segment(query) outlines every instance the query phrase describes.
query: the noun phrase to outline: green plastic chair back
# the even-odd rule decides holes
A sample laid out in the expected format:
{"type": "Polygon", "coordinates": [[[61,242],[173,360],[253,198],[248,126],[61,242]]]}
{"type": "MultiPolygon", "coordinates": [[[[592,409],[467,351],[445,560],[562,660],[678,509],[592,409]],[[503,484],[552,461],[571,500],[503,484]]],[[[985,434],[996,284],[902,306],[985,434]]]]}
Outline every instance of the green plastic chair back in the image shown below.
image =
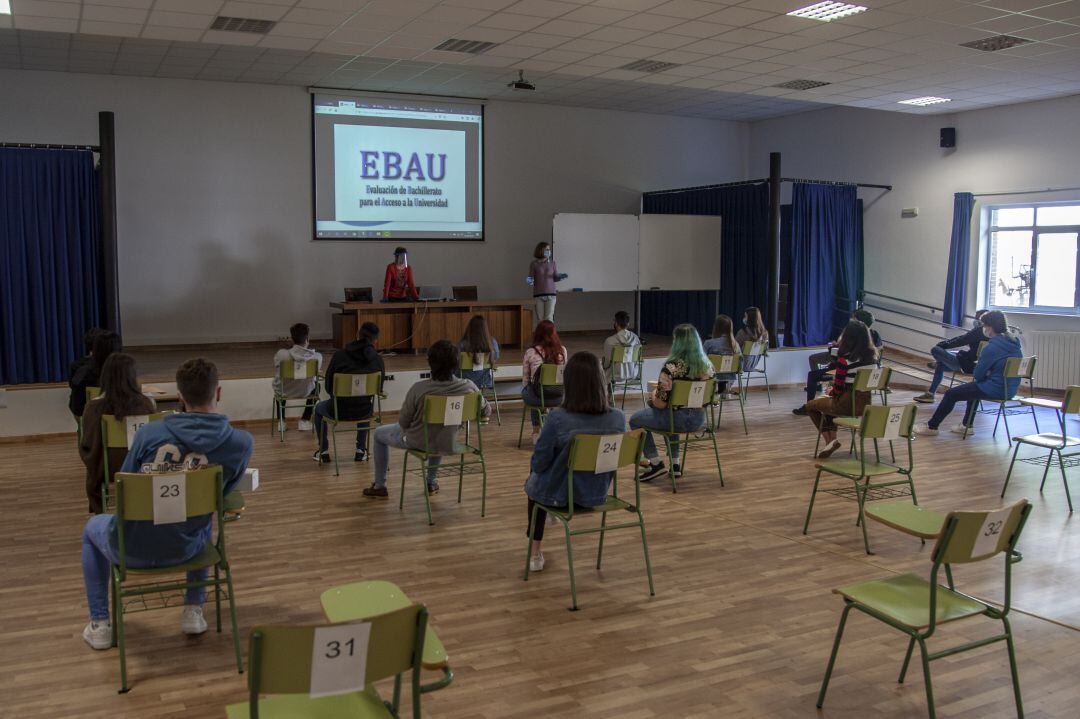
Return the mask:
{"type": "Polygon", "coordinates": [[[91,401],[100,397],[102,393],[101,387],[85,387],[85,394],[86,402],[88,403],[91,401]]]}
{"type": "Polygon", "coordinates": [[[721,374],[730,374],[728,373],[739,374],[742,370],[742,356],[738,354],[724,355],[716,355],[710,354],[708,357],[716,373],[721,374]]]}
{"type": "Polygon", "coordinates": [[[621,345],[617,345],[612,348],[610,359],[611,364],[632,363],[641,363],[643,347],[639,344],[630,347],[626,347],[621,345]]]}
{"type": "Polygon", "coordinates": [[[899,438],[910,439],[918,407],[914,404],[903,405],[884,406],[870,405],[865,408],[861,420],[860,433],[864,439],[895,439],[899,438]]]}
{"type": "Polygon", "coordinates": [[[563,373],[565,369],[565,363],[557,365],[546,363],[541,365],[539,381],[541,386],[563,386],[563,373]]]}
{"type": "Polygon", "coordinates": [[[494,368],[490,353],[476,353],[476,357],[478,357],[479,361],[474,360],[474,354],[470,352],[462,352],[460,355],[460,369],[463,371],[473,371],[490,370],[494,368]]]}
{"type": "Polygon", "coordinates": [[[425,423],[429,425],[442,425],[447,426],[454,424],[459,426],[465,422],[478,421],[480,417],[480,392],[473,392],[462,395],[426,395],[423,418],[425,423]],[[447,414],[456,415],[458,407],[454,405],[460,405],[461,415],[460,422],[446,423],[447,414]]]}
{"type": "Polygon", "coordinates": [[[420,623],[426,624],[427,613],[422,604],[412,604],[406,607],[373,617],[362,622],[300,626],[255,626],[249,640],[249,688],[252,693],[279,694],[307,694],[310,690],[316,628],[351,624],[370,623],[371,627],[365,667],[365,686],[385,678],[398,675],[417,665],[422,653],[416,650],[417,644],[422,645],[423,635],[417,633],[420,623]]]}
{"type": "Polygon", "coordinates": [[[291,359],[288,359],[281,362],[278,367],[278,374],[280,378],[289,380],[298,379],[316,378],[318,374],[318,364],[315,359],[311,359],[301,362],[297,362],[291,359]]]}
{"type": "Polygon", "coordinates": [[[116,473],[117,495],[117,518],[120,522],[129,521],[154,521],[154,510],[153,481],[155,476],[168,476],[184,482],[186,501],[186,518],[195,517],[218,512],[221,505],[222,479],[222,469],[218,464],[184,472],[150,474],[136,473],[116,473]]]}
{"type": "Polygon", "coordinates": [[[715,394],[715,380],[711,379],[697,381],[683,380],[674,380],[672,389],[668,398],[668,404],[673,408],[681,407],[700,408],[713,402],[715,394]]]}
{"type": "Polygon", "coordinates": [[[1006,360],[1004,371],[1005,378],[1017,378],[1031,380],[1033,376],[1038,357],[1032,356],[1026,356],[1021,358],[1011,357],[1006,360]]]}
{"type": "Polygon", "coordinates": [[[887,367],[875,367],[873,368],[861,368],[856,371],[853,385],[856,392],[874,392],[883,390],[888,388],[891,377],[892,369],[887,367]]]}
{"type": "Polygon", "coordinates": [[[1067,387],[1062,406],[1062,410],[1063,414],[1080,414],[1080,386],[1076,385],[1071,385],[1067,387]]]}
{"type": "Polygon", "coordinates": [[[743,342],[741,346],[742,355],[747,356],[768,356],[768,342],[764,340],[751,341],[749,340],[743,342]]]}
{"type": "Polygon", "coordinates": [[[945,527],[935,547],[933,555],[935,562],[948,565],[976,562],[988,559],[1004,551],[1012,551],[1018,538],[1018,530],[1029,505],[1026,499],[1022,499],[1014,504],[999,510],[985,511],[958,511],[949,513],[946,518],[945,527]]]}
{"type": "Polygon", "coordinates": [[[569,453],[568,464],[571,471],[589,472],[594,474],[635,465],[641,455],[644,441],[644,430],[639,429],[628,432],[610,435],[588,434],[579,434],[574,436],[569,453]],[[618,450],[617,458],[613,464],[609,453],[618,450]],[[596,470],[598,464],[607,465],[607,469],[596,470]]]}
{"type": "Polygon", "coordinates": [[[978,359],[981,355],[986,346],[989,344],[988,340],[982,340],[979,344],[976,351],[976,359],[978,359]]]}
{"type": "Polygon", "coordinates": [[[365,374],[347,374],[339,373],[334,375],[333,388],[333,396],[338,397],[369,397],[378,395],[381,391],[382,381],[382,372],[376,372],[365,374]]]}
{"type": "Polygon", "coordinates": [[[129,448],[129,434],[132,438],[139,428],[148,423],[159,421],[173,412],[164,411],[143,415],[133,415],[119,419],[112,415],[102,415],[102,431],[103,443],[106,448],[129,448]]]}

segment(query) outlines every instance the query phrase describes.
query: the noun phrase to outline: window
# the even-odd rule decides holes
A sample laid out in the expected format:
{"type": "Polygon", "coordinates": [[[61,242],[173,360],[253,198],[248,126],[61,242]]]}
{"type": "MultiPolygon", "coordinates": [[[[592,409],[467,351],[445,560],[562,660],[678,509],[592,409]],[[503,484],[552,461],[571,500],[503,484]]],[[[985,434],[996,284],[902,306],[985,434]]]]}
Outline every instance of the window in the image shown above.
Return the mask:
{"type": "Polygon", "coordinates": [[[989,207],[989,251],[985,274],[987,303],[991,307],[1003,310],[1026,310],[1060,314],[1080,313],[1080,291],[1078,261],[1078,236],[1080,232],[1080,204],[1048,204],[1045,205],[989,207]]]}

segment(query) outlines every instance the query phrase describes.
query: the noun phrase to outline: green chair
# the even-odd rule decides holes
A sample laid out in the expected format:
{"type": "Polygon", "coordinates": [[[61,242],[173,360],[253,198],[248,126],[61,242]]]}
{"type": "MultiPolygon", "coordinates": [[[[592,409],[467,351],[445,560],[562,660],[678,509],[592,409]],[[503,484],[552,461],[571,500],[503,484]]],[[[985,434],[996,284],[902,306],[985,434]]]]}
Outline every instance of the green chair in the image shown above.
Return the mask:
{"type": "Polygon", "coordinates": [[[457,502],[461,503],[464,474],[482,474],[482,486],[481,517],[486,515],[486,490],[487,476],[480,426],[482,393],[478,391],[469,394],[453,396],[425,395],[423,421],[424,445],[422,449],[406,448],[403,460],[401,490],[399,500],[399,510],[403,509],[405,485],[410,457],[417,458],[420,462],[419,468],[412,471],[422,479],[427,516],[429,525],[434,525],[431,513],[428,473],[445,477],[456,472],[459,480],[457,502]],[[432,444],[432,432],[448,427],[460,428],[463,424],[466,429],[465,442],[459,443],[455,440],[453,447],[447,452],[438,451],[432,444]],[[458,456],[458,463],[448,465],[432,462],[448,456],[458,456]],[[476,424],[476,438],[475,445],[470,442],[471,425],[476,424]]]}
{"type": "MultiPolygon", "coordinates": [[[[344,432],[354,432],[364,429],[368,430],[366,448],[370,447],[372,431],[382,423],[381,401],[386,395],[382,393],[383,375],[380,371],[366,374],[335,374],[333,381],[333,394],[330,401],[334,416],[324,418],[323,433],[330,431],[336,477],[340,474],[339,461],[335,435],[344,432]],[[369,417],[361,419],[340,419],[338,402],[342,398],[363,398],[368,397],[373,401],[372,413],[369,417]]],[[[322,437],[320,437],[320,448],[322,445],[322,437]]]]}
{"type": "MultiPolygon", "coordinates": [[[[736,397],[739,407],[744,430],[744,434],[748,435],[748,428],[746,423],[744,394],[742,384],[742,356],[738,354],[731,355],[707,355],[717,374],[735,374],[738,390],[736,397]]],[[[734,401],[721,392],[716,392],[713,400],[708,406],[711,415],[710,422],[714,430],[718,430],[725,402],[734,401]]]]}
{"type": "Polygon", "coordinates": [[[650,430],[659,433],[664,437],[668,460],[667,469],[673,492],[677,492],[676,479],[674,471],[675,464],[685,467],[686,457],[689,451],[706,451],[711,447],[717,466],[721,487],[725,486],[715,433],[707,418],[703,429],[691,432],[680,432],[675,430],[674,416],[677,410],[687,408],[705,408],[715,401],[715,380],[711,379],[700,381],[674,380],[672,389],[669,394],[667,410],[668,418],[668,430],[650,430]]]}
{"type": "Polygon", "coordinates": [[[625,410],[626,395],[628,390],[637,388],[644,406],[645,400],[645,386],[643,378],[644,370],[643,349],[642,345],[638,344],[631,347],[619,345],[614,346],[609,357],[609,396],[613,407],[615,402],[615,393],[622,389],[621,408],[625,410]]]}
{"type": "Polygon", "coordinates": [[[397,719],[400,715],[400,687],[402,674],[409,673],[413,719],[422,717],[420,675],[428,615],[423,605],[411,604],[358,622],[324,625],[286,626],[256,626],[249,638],[249,700],[226,707],[228,719],[397,719]],[[395,692],[391,703],[383,700],[373,685],[377,680],[395,677],[395,692]],[[364,624],[368,625],[366,647],[363,642],[364,624]],[[338,662],[344,663],[340,670],[334,665],[338,662]],[[274,696],[261,698],[262,693],[274,696]]]}
{"type": "MultiPolygon", "coordinates": [[[[1029,356],[1019,358],[1013,357],[1006,360],[1004,371],[1005,382],[1002,398],[993,400],[985,399],[980,400],[980,406],[985,403],[995,405],[996,409],[990,411],[995,413],[995,422],[992,436],[996,437],[998,426],[1003,418],[1008,441],[1011,446],[1012,440],[1007,416],[1030,413],[1034,421],[1036,433],[1040,433],[1037,417],[1034,406],[1022,402],[1023,398],[1018,394],[1010,396],[1008,392],[1008,379],[1019,379],[1022,387],[1024,379],[1028,381],[1029,397],[1033,397],[1033,376],[1037,362],[1037,357],[1029,356]]],[[[966,439],[967,435],[966,430],[962,437],[966,439]]]]}
{"type": "MultiPolygon", "coordinates": [[[[1063,455],[1063,450],[1074,447],[1080,447],[1080,438],[1068,436],[1066,430],[1066,417],[1071,414],[1080,414],[1080,386],[1072,385],[1067,388],[1065,397],[1058,408],[1057,418],[1060,424],[1060,433],[1046,433],[1017,437],[1008,472],[1003,485],[1001,495],[1003,499],[1007,489],[1020,446],[1024,443],[1047,451],[1044,470],[1039,489],[1040,494],[1044,488],[1051,460],[1056,452],[1070,514],[1073,509],[1065,468],[1080,465],[1080,450],[1063,455]]],[[[1020,461],[1035,463],[1041,461],[1037,456],[1020,461]]]]}
{"type": "Polygon", "coordinates": [[[280,383],[289,380],[315,378],[314,394],[301,398],[292,398],[285,396],[283,392],[275,387],[273,400],[271,430],[272,436],[276,428],[280,436],[280,441],[284,443],[285,433],[286,410],[290,408],[313,408],[319,402],[320,386],[319,369],[318,362],[314,359],[310,359],[303,362],[297,362],[291,359],[285,359],[277,366],[277,377],[280,383]]]}
{"type": "MultiPolygon", "coordinates": [[[[350,622],[369,619],[413,604],[399,587],[389,581],[363,581],[332,588],[322,593],[320,600],[328,620],[332,622],[350,622]]],[[[424,670],[442,672],[442,679],[432,683],[421,685],[419,689],[421,694],[441,689],[452,683],[454,676],[449,666],[449,658],[444,646],[429,621],[426,627],[421,665],[424,670]]],[[[395,697],[400,692],[400,678],[395,683],[395,697]]]]}
{"type": "Polygon", "coordinates": [[[461,377],[461,372],[470,371],[475,372],[480,371],[485,372],[486,383],[490,382],[491,388],[479,387],[485,398],[494,402],[497,424],[501,426],[501,412],[499,406],[499,398],[494,378],[499,368],[492,362],[490,354],[478,353],[479,361],[475,361],[473,353],[461,352],[460,357],[460,370],[458,376],[461,377]]]}
{"type": "Polygon", "coordinates": [[[744,396],[748,390],[751,380],[756,378],[763,381],[767,391],[768,403],[771,404],[771,391],[767,373],[767,360],[769,352],[769,346],[766,340],[742,342],[741,351],[744,361],[742,385],[744,396]],[[761,358],[754,364],[753,368],[747,368],[745,359],[751,357],[761,358]]]}
{"type": "Polygon", "coordinates": [[[529,540],[523,580],[528,581],[532,538],[539,510],[542,509],[563,526],[566,543],[567,561],[572,597],[572,610],[578,610],[571,537],[583,534],[600,533],[596,569],[601,569],[605,533],[612,530],[639,528],[643,547],[650,596],[655,596],[646,532],[641,507],[639,472],[645,435],[642,428],[615,435],[579,434],[574,436],[569,452],[567,466],[567,506],[562,508],[534,503],[528,531],[529,540]],[[574,507],[574,472],[585,472],[599,474],[607,471],[612,472],[611,493],[603,504],[586,513],[574,507]],[[632,467],[634,471],[634,503],[618,498],[617,487],[618,469],[632,467]],[[583,514],[601,513],[601,525],[572,530],[570,526],[572,519],[583,514]],[[624,511],[634,515],[629,521],[608,525],[608,512],[624,511]]]}
{"type": "MultiPolygon", "coordinates": [[[[854,415],[857,392],[870,392],[872,402],[874,392],[878,392],[883,405],[888,405],[889,384],[891,380],[892,369],[887,367],[868,367],[856,370],[852,386],[852,415],[845,417],[833,417],[833,423],[837,428],[851,431],[851,450],[855,450],[855,438],[857,431],[861,425],[861,418],[854,415]]],[[[891,461],[895,463],[896,459],[892,442],[890,442],[891,461]]],[[[815,452],[816,456],[820,442],[821,432],[819,428],[815,452]]],[[[876,455],[880,458],[877,440],[874,445],[876,455]]]]}
{"type": "Polygon", "coordinates": [[[103,447],[103,464],[102,505],[106,510],[111,507],[113,498],[109,491],[109,486],[113,479],[113,474],[110,470],[109,463],[109,449],[129,449],[131,441],[140,427],[149,423],[159,421],[173,412],[167,410],[146,415],[134,415],[118,419],[113,415],[102,415],[101,424],[101,431],[103,447]]]}
{"type": "Polygon", "coordinates": [[[522,414],[517,446],[521,449],[523,437],[524,423],[529,412],[535,412],[538,416],[541,429],[542,428],[548,411],[553,408],[546,405],[545,395],[547,388],[563,388],[563,372],[566,364],[559,365],[546,363],[541,365],[539,382],[541,387],[539,407],[524,405],[522,414]]]}
{"type": "Polygon", "coordinates": [[[243,669],[232,576],[226,552],[222,471],[221,466],[211,465],[200,469],[163,475],[132,473],[116,473],[116,526],[119,563],[112,566],[111,583],[113,640],[119,649],[121,673],[121,694],[128,691],[126,664],[124,619],[127,613],[167,608],[183,602],[185,590],[196,587],[213,587],[217,630],[221,633],[221,600],[228,599],[238,672],[243,669]],[[170,523],[212,514],[216,520],[217,536],[198,555],[183,564],[149,569],[127,567],[124,522],[131,521],[170,523]],[[205,567],[213,569],[213,576],[200,581],[170,580],[164,577],[205,567]],[[156,508],[157,498],[184,496],[185,507],[175,508],[178,514],[162,516],[172,508],[163,503],[156,508]],[[167,477],[171,483],[159,484],[162,477],[167,477]],[[162,494],[156,494],[156,485],[162,494]]]}
{"type": "Polygon", "coordinates": [[[1025,499],[997,511],[950,512],[946,517],[944,527],[933,548],[930,581],[912,574],[897,575],[834,589],[844,600],[844,606],[816,706],[822,708],[849,612],[854,608],[906,634],[910,640],[897,682],[903,683],[915,644],[919,646],[930,719],[936,716],[930,670],[931,661],[1001,641],[1006,641],[1017,715],[1023,717],[1021,693],[1012,632],[1008,617],[1011,605],[1011,566],[1022,559],[1015,547],[1032,508],[1025,499]],[[1004,553],[1004,602],[1000,609],[968,595],[940,585],[937,580],[942,565],[984,561],[1004,553]],[[927,648],[927,640],[934,635],[939,625],[979,615],[1002,622],[1004,632],[931,653],[927,648]]]}
{"type": "Polygon", "coordinates": [[[866,554],[872,554],[864,514],[866,502],[910,496],[913,504],[918,504],[913,480],[914,460],[912,445],[913,436],[912,429],[917,411],[915,404],[900,406],[869,406],[865,408],[857,431],[860,445],[857,457],[846,459],[825,459],[816,463],[817,472],[807,510],[803,532],[807,535],[817,492],[821,492],[857,502],[858,508],[856,525],[861,526],[866,554]],[[865,445],[867,439],[874,440],[885,439],[907,442],[907,465],[868,461],[865,445]],[[822,473],[845,479],[841,486],[820,488],[822,473]]]}

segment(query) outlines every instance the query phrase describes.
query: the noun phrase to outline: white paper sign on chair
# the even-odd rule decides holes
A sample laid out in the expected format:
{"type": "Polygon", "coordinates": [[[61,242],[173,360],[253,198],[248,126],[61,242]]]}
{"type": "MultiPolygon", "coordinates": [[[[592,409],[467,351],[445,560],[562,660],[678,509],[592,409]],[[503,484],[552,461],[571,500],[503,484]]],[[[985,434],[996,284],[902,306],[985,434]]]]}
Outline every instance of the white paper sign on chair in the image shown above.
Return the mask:
{"type": "Polygon", "coordinates": [[[352,375],[351,392],[351,396],[365,396],[367,394],[368,374],[362,374],[360,375],[352,375]]]}
{"type": "Polygon", "coordinates": [[[867,388],[871,390],[875,390],[880,388],[881,379],[883,374],[883,369],[879,367],[870,370],[868,379],[867,388]]]}
{"type": "Polygon", "coordinates": [[[970,555],[974,558],[990,554],[995,550],[1009,516],[1012,511],[1011,507],[987,513],[984,521],[977,535],[970,555]]]}
{"type": "Polygon", "coordinates": [[[487,353],[478,353],[473,356],[473,369],[476,370],[483,369],[487,364],[487,353]]]}
{"type": "Polygon", "coordinates": [[[732,371],[734,360],[734,355],[723,355],[720,359],[719,365],[717,369],[718,373],[731,373],[732,371]]]}
{"type": "Polygon", "coordinates": [[[371,623],[364,622],[315,628],[313,643],[309,694],[313,698],[363,691],[365,686],[366,664],[371,628],[371,623]]]}
{"type": "Polygon", "coordinates": [[[294,361],[293,364],[293,379],[307,379],[307,361],[300,362],[294,361]]]}
{"type": "Polygon", "coordinates": [[[555,381],[557,385],[564,385],[564,380],[565,364],[557,364],[556,367],[556,377],[555,381]]]}
{"type": "Polygon", "coordinates": [[[704,406],[704,401],[706,382],[702,381],[691,382],[688,396],[687,405],[688,408],[700,408],[704,406]]]}
{"type": "Polygon", "coordinates": [[[447,426],[457,426],[461,425],[462,421],[464,398],[463,396],[446,396],[443,424],[447,426]]]}
{"type": "Polygon", "coordinates": [[[141,427],[149,423],[150,420],[148,415],[133,415],[125,418],[126,440],[126,447],[131,448],[136,434],[141,427]]]}
{"type": "Polygon", "coordinates": [[[1030,370],[1033,357],[1024,357],[1020,359],[1017,372],[1019,376],[1024,377],[1030,374],[1030,370]]]}
{"type": "Polygon", "coordinates": [[[153,521],[154,525],[168,524],[184,522],[187,518],[186,503],[186,478],[185,474],[154,475],[152,479],[153,503],[153,521]]]}
{"type": "Polygon", "coordinates": [[[750,349],[750,356],[759,356],[764,354],[766,347],[766,343],[762,341],[758,341],[753,343],[750,349]]]}
{"type": "Polygon", "coordinates": [[[615,471],[618,467],[623,435],[622,434],[600,436],[596,458],[595,471],[597,474],[615,471]]]}
{"type": "Polygon", "coordinates": [[[890,407],[887,416],[885,429],[883,437],[888,440],[893,440],[899,438],[901,426],[905,408],[902,406],[890,407]]]}

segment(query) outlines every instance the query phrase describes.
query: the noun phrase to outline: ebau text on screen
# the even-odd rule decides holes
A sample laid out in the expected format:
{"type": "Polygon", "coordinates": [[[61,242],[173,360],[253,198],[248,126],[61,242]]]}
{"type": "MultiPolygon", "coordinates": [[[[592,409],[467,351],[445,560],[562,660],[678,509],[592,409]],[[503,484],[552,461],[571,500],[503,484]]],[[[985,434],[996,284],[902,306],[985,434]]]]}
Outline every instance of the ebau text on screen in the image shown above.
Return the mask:
{"type": "Polygon", "coordinates": [[[407,180],[426,181],[443,181],[446,173],[446,154],[425,153],[426,164],[419,153],[410,154],[403,170],[403,157],[400,153],[389,151],[385,152],[365,150],[361,150],[361,178],[366,179],[407,180]]]}

